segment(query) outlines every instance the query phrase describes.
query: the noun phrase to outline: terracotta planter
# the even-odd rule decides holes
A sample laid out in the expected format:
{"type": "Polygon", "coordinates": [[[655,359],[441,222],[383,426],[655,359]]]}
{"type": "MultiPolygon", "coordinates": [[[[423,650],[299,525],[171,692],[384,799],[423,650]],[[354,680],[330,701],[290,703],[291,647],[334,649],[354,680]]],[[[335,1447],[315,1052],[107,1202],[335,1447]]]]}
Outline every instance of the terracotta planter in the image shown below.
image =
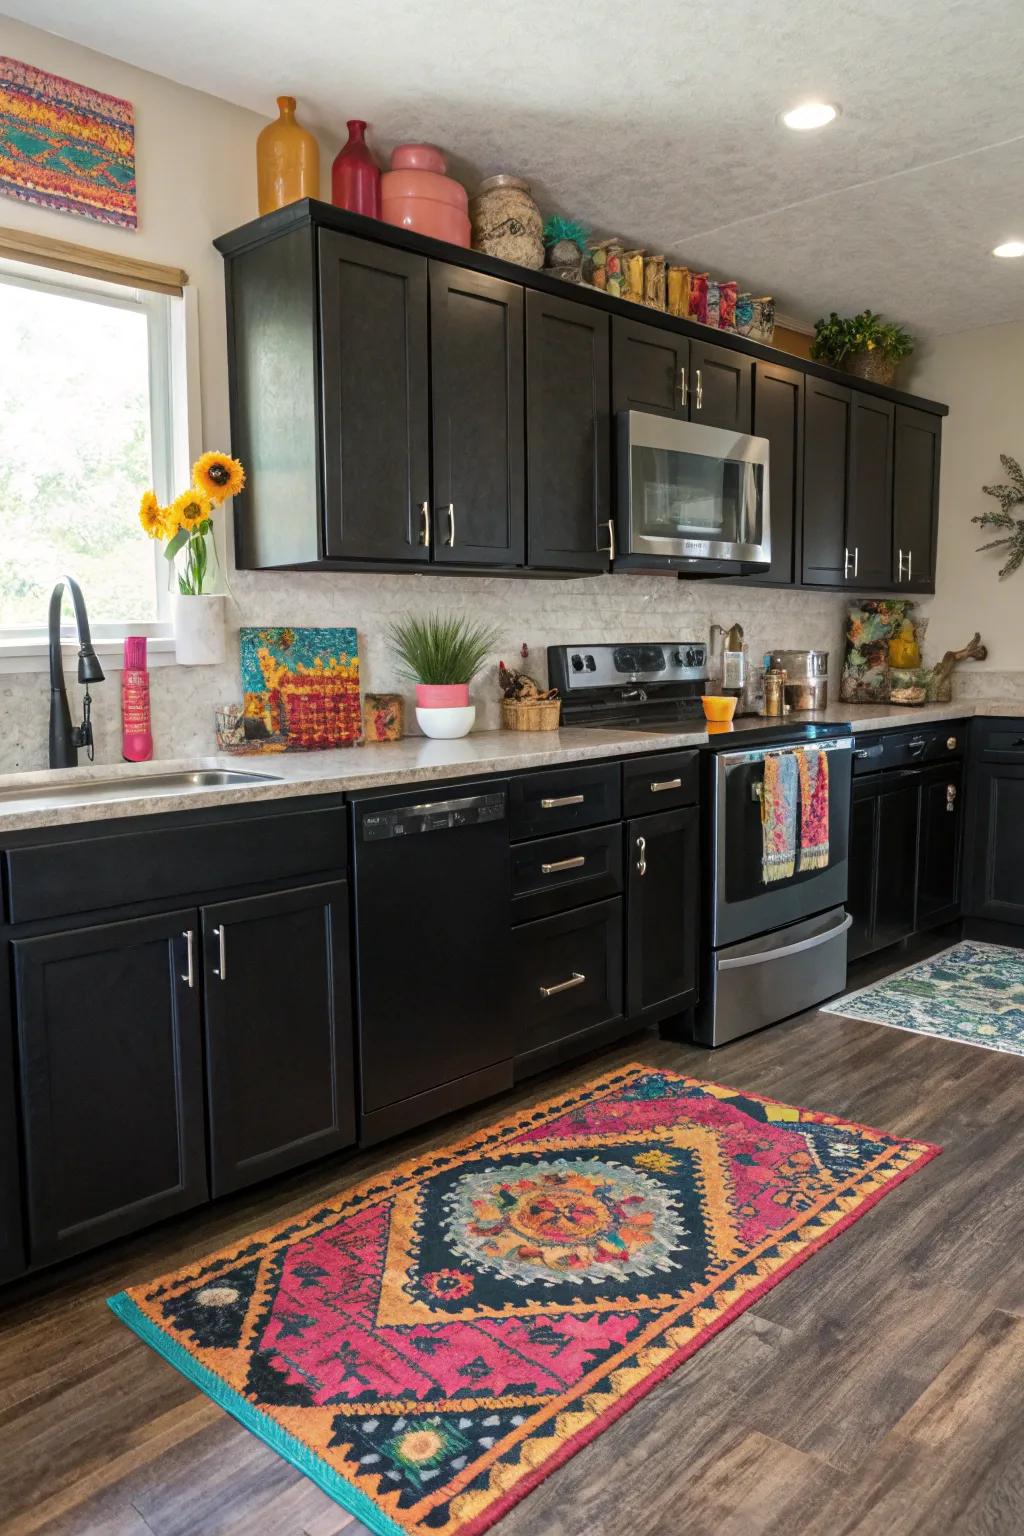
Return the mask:
{"type": "Polygon", "coordinates": [[[879,348],[849,354],[844,361],[844,369],[851,374],[880,385],[890,385],[894,379],[897,367],[896,361],[884,355],[879,348]]]}
{"type": "Polygon", "coordinates": [[[430,685],[421,683],[416,685],[416,700],[418,709],[441,708],[447,709],[467,707],[469,703],[469,683],[445,685],[430,685]]]}

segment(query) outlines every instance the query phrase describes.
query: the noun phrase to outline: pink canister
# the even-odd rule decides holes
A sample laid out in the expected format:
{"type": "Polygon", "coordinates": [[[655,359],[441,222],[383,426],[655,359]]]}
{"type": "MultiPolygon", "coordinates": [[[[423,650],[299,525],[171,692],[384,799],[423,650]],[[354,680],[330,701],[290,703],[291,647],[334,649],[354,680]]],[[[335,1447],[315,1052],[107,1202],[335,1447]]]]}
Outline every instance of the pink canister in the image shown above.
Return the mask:
{"type": "Polygon", "coordinates": [[[447,167],[444,155],[433,146],[421,144],[404,144],[396,147],[391,154],[391,169],[382,176],[382,220],[465,248],[470,246],[470,228],[467,193],[460,183],[445,174],[447,167]]]}

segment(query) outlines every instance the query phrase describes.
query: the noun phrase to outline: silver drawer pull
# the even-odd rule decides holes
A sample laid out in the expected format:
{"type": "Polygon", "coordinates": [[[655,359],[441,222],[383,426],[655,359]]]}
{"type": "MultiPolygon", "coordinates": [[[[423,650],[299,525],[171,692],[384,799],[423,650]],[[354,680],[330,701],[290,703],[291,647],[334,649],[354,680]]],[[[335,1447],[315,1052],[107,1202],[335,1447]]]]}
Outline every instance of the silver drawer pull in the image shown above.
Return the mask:
{"type": "Polygon", "coordinates": [[[674,790],[682,787],[682,779],[679,777],[664,781],[655,781],[650,784],[650,792],[655,793],[674,790]]]}
{"type": "Polygon", "coordinates": [[[542,863],[541,872],[545,875],[583,867],[586,862],[586,857],[581,855],[549,863],[542,863]]]}
{"type": "Polygon", "coordinates": [[[573,972],[570,978],[566,980],[549,987],[540,986],[540,995],[544,998],[548,998],[583,984],[586,979],[584,973],[573,972]]]}
{"type": "Polygon", "coordinates": [[[560,808],[584,803],[585,795],[581,793],[559,797],[542,798],[540,802],[541,808],[546,809],[560,808]]]}

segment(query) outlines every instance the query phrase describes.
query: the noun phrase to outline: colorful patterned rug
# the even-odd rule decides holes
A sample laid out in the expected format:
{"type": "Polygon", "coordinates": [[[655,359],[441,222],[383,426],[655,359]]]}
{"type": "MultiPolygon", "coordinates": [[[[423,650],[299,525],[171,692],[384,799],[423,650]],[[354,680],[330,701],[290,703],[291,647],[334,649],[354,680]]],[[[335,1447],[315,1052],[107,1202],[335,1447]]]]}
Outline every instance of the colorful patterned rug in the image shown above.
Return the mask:
{"type": "Polygon", "coordinates": [[[822,1011],[1004,1052],[1024,1055],[1024,949],[965,940],[919,964],[894,973],[877,983],[836,999],[822,1011]]]}
{"type": "Polygon", "coordinates": [[[356,1185],[326,1203],[168,1276],[111,1298],[113,1311],[169,1362],[377,1533],[477,1536],[794,1268],[935,1155],[940,1149],[724,1087],[634,1064],[356,1185]]]}

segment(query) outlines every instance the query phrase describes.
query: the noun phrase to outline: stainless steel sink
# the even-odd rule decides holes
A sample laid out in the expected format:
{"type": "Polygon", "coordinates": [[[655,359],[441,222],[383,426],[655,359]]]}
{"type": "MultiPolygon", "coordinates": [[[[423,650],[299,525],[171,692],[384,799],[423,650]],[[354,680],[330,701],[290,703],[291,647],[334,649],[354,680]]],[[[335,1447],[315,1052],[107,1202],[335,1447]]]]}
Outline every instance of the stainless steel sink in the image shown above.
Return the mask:
{"type": "Polygon", "coordinates": [[[203,789],[221,787],[243,787],[250,784],[277,782],[277,776],[222,768],[200,768],[193,770],[177,770],[106,779],[83,779],[51,786],[44,784],[0,788],[0,810],[46,810],[74,804],[89,804],[175,795],[203,789]]]}

